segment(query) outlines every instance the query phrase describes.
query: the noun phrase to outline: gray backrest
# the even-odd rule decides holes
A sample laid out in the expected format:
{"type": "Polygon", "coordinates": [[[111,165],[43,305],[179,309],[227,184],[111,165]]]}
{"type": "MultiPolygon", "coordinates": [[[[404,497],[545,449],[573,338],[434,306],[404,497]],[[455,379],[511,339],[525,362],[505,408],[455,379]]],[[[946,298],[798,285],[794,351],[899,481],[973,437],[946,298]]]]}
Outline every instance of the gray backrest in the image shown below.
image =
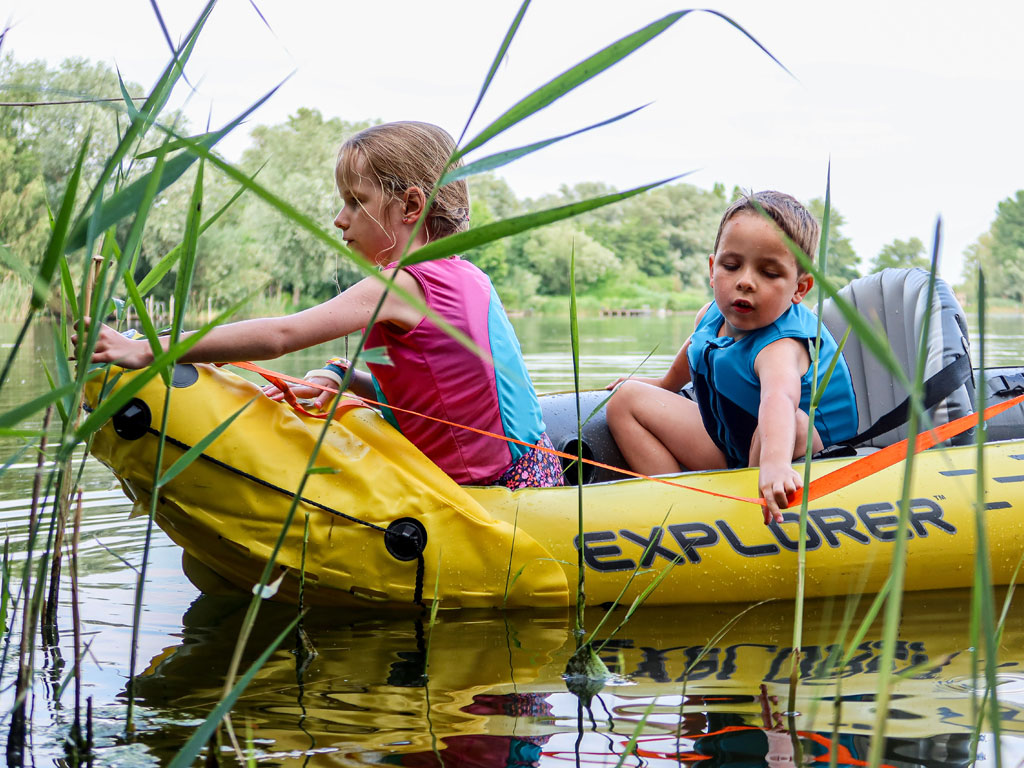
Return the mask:
{"type": "MultiPolygon", "coordinates": [[[[894,353],[901,362],[909,380],[913,379],[928,300],[929,273],[921,269],[899,269],[891,268],[853,281],[840,291],[840,295],[852,304],[869,323],[882,329],[894,353]]],[[[842,353],[850,368],[857,401],[859,420],[858,432],[862,432],[907,397],[907,392],[893,375],[851,334],[842,353]]],[[[932,306],[925,372],[925,380],[964,354],[969,356],[969,343],[964,312],[948,285],[939,278],[932,306]]],[[[974,386],[969,381],[928,411],[934,424],[945,423],[974,411],[974,386]]],[[[823,320],[837,341],[841,340],[849,324],[832,301],[827,300],[823,309],[823,320]]],[[[867,445],[882,447],[907,437],[907,428],[905,424],[868,441],[867,445]]],[[[954,444],[966,444],[973,440],[969,431],[950,440],[954,444]]]]}

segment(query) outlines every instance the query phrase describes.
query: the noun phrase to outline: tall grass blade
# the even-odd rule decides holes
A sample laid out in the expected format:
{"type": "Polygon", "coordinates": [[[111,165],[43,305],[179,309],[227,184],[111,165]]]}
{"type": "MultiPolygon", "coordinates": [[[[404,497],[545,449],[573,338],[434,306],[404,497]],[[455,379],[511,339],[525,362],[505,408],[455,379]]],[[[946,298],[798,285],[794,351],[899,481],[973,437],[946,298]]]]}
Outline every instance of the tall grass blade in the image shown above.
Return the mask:
{"type": "MultiPolygon", "coordinates": [[[[184,245],[182,242],[170,250],[150,271],[138,284],[137,290],[143,296],[147,295],[162,279],[177,262],[182,254],[184,245]]],[[[246,191],[246,187],[240,187],[230,199],[211,216],[204,221],[199,230],[200,236],[222,216],[238,199],[246,191]]]]}
{"type": "MultiPolygon", "coordinates": [[[[1000,630],[997,626],[986,521],[986,500],[984,461],[984,446],[987,430],[984,420],[979,418],[976,436],[975,562],[974,567],[975,576],[972,594],[972,637],[978,634],[980,642],[972,642],[974,666],[977,670],[979,654],[983,648],[985,689],[983,700],[988,704],[988,718],[994,742],[995,767],[1002,768],[1001,747],[1000,704],[996,694],[1000,630]]],[[[979,271],[978,299],[979,365],[983,372],[985,362],[986,286],[983,272],[979,271]]],[[[985,387],[978,387],[978,413],[983,412],[986,405],[985,387]]],[[[978,732],[984,711],[981,707],[978,732]]]]}
{"type": "Polygon", "coordinates": [[[596,197],[591,199],[506,219],[488,224],[436,240],[416,250],[403,259],[403,265],[409,265],[450,256],[522,232],[569,218],[573,216],[624,200],[680,178],[687,174],[682,174],[624,191],[596,197]]]}
{"type": "MultiPolygon", "coordinates": [[[[82,214],[82,218],[90,218],[102,197],[105,185],[137,140],[143,136],[169,99],[177,80],[183,73],[183,67],[192,54],[199,35],[216,1],[211,0],[206,5],[188,33],[182,46],[164,70],[136,118],[132,119],[128,128],[118,145],[108,158],[98,180],[84,206],[82,214]]],[[[81,218],[73,231],[77,231],[82,222],[81,218]]],[[[72,246],[69,250],[74,250],[77,246],[72,246]]],[[[76,237],[72,236],[72,241],[76,241],[76,237]]]]}
{"type": "MultiPolygon", "coordinates": [[[[130,273],[126,273],[123,281],[127,291],[129,304],[135,311],[141,325],[145,336],[149,343],[155,359],[163,351],[158,332],[151,318],[139,291],[130,273]]],[[[171,375],[170,368],[166,367],[160,372],[166,386],[171,386],[171,375]]]]}
{"type": "Polygon", "coordinates": [[[624,37],[581,62],[539,88],[517,103],[495,120],[457,152],[452,160],[458,159],[525,119],[548,106],[552,103],[623,59],[670,27],[691,11],[685,10],[670,14],[624,37]]]}
{"type": "Polygon", "coordinates": [[[12,272],[24,283],[32,288],[34,293],[45,294],[48,289],[48,284],[41,282],[38,273],[34,274],[28,263],[21,259],[5,245],[0,242],[0,263],[12,272]]]}
{"type": "MultiPolygon", "coordinates": [[[[115,285],[119,283],[123,275],[129,272],[133,274],[141,251],[142,237],[147,219],[154,200],[158,192],[166,161],[166,155],[162,155],[157,158],[152,172],[149,176],[149,182],[144,189],[129,235],[126,241],[123,253],[118,259],[118,267],[114,281],[115,285]]],[[[114,241],[113,237],[109,240],[114,241]]]]}
{"type": "Polygon", "coordinates": [[[297,615],[259,656],[231,689],[227,695],[219,702],[171,761],[168,768],[187,768],[193,765],[203,746],[207,744],[219,724],[228,714],[240,695],[284,639],[293,631],[299,620],[297,615]]]}
{"type": "MultiPolygon", "coordinates": [[[[191,348],[211,330],[232,315],[249,300],[246,298],[233,305],[198,330],[171,346],[154,360],[150,366],[142,371],[129,382],[100,403],[78,428],[75,433],[76,439],[83,440],[97,430],[154,377],[159,374],[160,370],[175,361],[191,348]]],[[[0,426],[4,417],[0,416],[0,426]]]]}
{"type": "Polygon", "coordinates": [[[203,181],[205,162],[200,160],[187,213],[185,237],[183,243],[182,261],[176,276],[174,296],[175,300],[175,313],[172,319],[171,334],[172,342],[177,341],[183,327],[195,269],[195,262],[201,218],[203,190],[203,181]]]}
{"type": "Polygon", "coordinates": [[[72,383],[44,393],[29,401],[0,414],[0,428],[7,428],[12,427],[75,391],[76,383],[72,383]]]}
{"type": "MultiPolygon", "coordinates": [[[[904,465],[904,473],[896,534],[893,544],[890,570],[891,588],[885,606],[882,636],[882,649],[876,698],[877,702],[872,740],[868,760],[871,768],[877,768],[881,763],[889,711],[890,689],[902,610],[902,601],[906,568],[911,486],[915,464],[915,453],[909,450],[904,465]]],[[[932,268],[929,281],[928,298],[923,319],[920,344],[912,387],[907,390],[913,395],[914,406],[910,409],[908,421],[908,434],[915,435],[919,428],[919,416],[923,410],[920,405],[923,386],[930,322],[935,293],[936,269],[941,240],[941,218],[936,223],[933,244],[932,268]]]]}
{"type": "Polygon", "coordinates": [[[511,43],[521,23],[530,4],[530,0],[524,0],[505,35],[503,40],[485,77],[476,100],[471,110],[458,141],[461,144],[478,109],[494,77],[501,62],[504,58],[511,43]]]}
{"type": "MultiPolygon", "coordinates": [[[[60,275],[63,298],[70,310],[72,317],[80,316],[77,299],[74,288],[74,284],[66,254],[62,253],[59,262],[60,275]]],[[[61,307],[62,311],[61,316],[63,324],[65,317],[63,311],[64,307],[61,307]]]]}
{"type": "Polygon", "coordinates": [[[32,308],[37,310],[43,307],[46,301],[48,289],[60,257],[63,252],[80,182],[85,158],[90,142],[91,136],[87,134],[80,149],[66,187],[59,211],[39,269],[37,281],[31,303],[32,308]],[[46,291],[39,291],[39,285],[46,286],[46,291]]]}
{"type": "Polygon", "coordinates": [[[494,170],[539,150],[561,141],[598,128],[611,124],[636,113],[649,105],[644,105],[575,131],[513,149],[497,153],[454,169],[444,174],[435,186],[439,188],[447,184],[482,173],[494,170]]]}
{"type": "Polygon", "coordinates": [[[170,482],[196,459],[254,402],[263,395],[257,395],[221,423],[178,458],[158,479],[155,488],[163,487],[170,482]]]}
{"type": "MultiPolygon", "coordinates": [[[[150,174],[146,174],[114,194],[101,206],[94,226],[104,229],[115,224],[138,209],[150,183],[150,174]]],[[[157,192],[161,192],[181,177],[198,158],[193,151],[180,154],[169,160],[161,170],[161,176],[157,192]]],[[[193,149],[198,146],[210,149],[222,138],[236,128],[249,113],[260,105],[275,92],[275,88],[234,121],[216,132],[207,135],[194,145],[188,145],[193,149]]],[[[69,252],[84,246],[88,240],[87,231],[88,227],[86,221],[80,221],[70,235],[66,248],[69,252]]]]}
{"type": "Polygon", "coordinates": [[[579,375],[579,337],[575,271],[575,242],[573,242],[570,254],[569,273],[570,305],[569,309],[571,350],[573,367],[574,395],[577,423],[577,456],[576,465],[578,510],[577,557],[576,626],[577,642],[581,641],[584,630],[585,587],[584,548],[584,488],[583,465],[581,460],[583,443],[582,438],[579,375]]]}

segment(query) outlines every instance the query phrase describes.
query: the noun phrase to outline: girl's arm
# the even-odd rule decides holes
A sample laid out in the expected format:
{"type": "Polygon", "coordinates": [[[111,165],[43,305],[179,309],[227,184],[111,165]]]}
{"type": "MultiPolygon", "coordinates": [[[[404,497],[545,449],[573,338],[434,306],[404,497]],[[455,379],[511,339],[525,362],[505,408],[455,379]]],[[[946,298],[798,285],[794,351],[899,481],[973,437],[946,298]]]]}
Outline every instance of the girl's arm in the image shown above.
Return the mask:
{"type": "MultiPolygon", "coordinates": [[[[181,358],[181,362],[230,362],[242,360],[267,360],[344,336],[366,327],[387,285],[376,278],[365,278],[336,297],[305,311],[281,317],[249,320],[224,325],[213,329],[181,358]]],[[[154,356],[147,340],[130,340],[104,324],[91,361],[96,363],[113,362],[127,368],[143,368],[152,362],[154,356]]],[[[410,330],[422,320],[424,315],[393,293],[389,293],[377,316],[377,321],[390,322],[410,330]]],[[[423,292],[415,278],[403,272],[396,277],[396,284],[412,295],[424,300],[423,292]]],[[[161,344],[165,350],[170,344],[169,337],[161,337],[161,344]]],[[[384,277],[389,277],[392,271],[385,271],[384,277]]]]}
{"type": "Polygon", "coordinates": [[[809,365],[809,355],[805,345],[796,339],[784,338],[769,344],[755,358],[754,369],[760,380],[761,389],[757,431],[760,438],[760,449],[756,462],[759,467],[759,490],[766,503],[764,510],[766,525],[772,520],[782,522],[782,509],[788,507],[788,496],[802,487],[802,476],[792,467],[796,437],[796,429],[801,393],[801,377],[809,365]]]}

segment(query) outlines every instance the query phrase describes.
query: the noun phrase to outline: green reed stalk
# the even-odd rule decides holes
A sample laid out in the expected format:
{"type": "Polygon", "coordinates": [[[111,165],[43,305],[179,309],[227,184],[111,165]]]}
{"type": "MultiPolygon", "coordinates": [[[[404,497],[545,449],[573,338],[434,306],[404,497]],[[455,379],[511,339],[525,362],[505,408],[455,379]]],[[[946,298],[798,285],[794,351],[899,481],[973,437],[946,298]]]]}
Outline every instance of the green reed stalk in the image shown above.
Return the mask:
{"type": "Polygon", "coordinates": [[[915,455],[913,440],[919,429],[920,415],[925,412],[921,406],[927,347],[936,280],[941,239],[941,218],[936,223],[933,242],[932,259],[926,307],[922,325],[922,333],[913,383],[913,391],[916,395],[914,405],[909,411],[908,428],[909,441],[899,506],[898,523],[893,548],[892,562],[890,571],[891,589],[885,604],[881,659],[876,700],[876,713],[868,761],[871,768],[879,768],[883,755],[890,697],[892,672],[902,610],[902,601],[906,566],[909,523],[909,510],[915,455]]]}
{"type": "MultiPolygon", "coordinates": [[[[972,679],[978,680],[979,655],[984,653],[983,669],[985,684],[982,706],[977,705],[977,685],[971,685],[972,710],[977,710],[976,727],[971,739],[971,759],[976,762],[985,705],[987,701],[989,725],[993,735],[995,768],[1002,768],[1000,714],[997,692],[997,675],[999,652],[999,632],[996,625],[989,550],[986,525],[984,451],[987,429],[985,421],[979,418],[975,442],[976,448],[975,553],[975,577],[972,589],[971,643],[972,649],[972,679]]],[[[985,348],[986,292],[984,272],[979,269],[978,295],[979,367],[984,372],[985,348]]],[[[984,412],[986,400],[985,386],[977,387],[977,412],[984,412]]]]}
{"type": "Polygon", "coordinates": [[[570,336],[573,366],[574,395],[576,411],[577,436],[576,461],[578,512],[577,581],[575,623],[576,642],[578,646],[582,641],[584,630],[584,611],[586,600],[585,587],[584,548],[584,481],[582,457],[583,447],[579,376],[579,336],[576,297],[575,262],[575,249],[573,244],[570,255],[570,312],[570,336]]]}
{"type": "MultiPolygon", "coordinates": [[[[797,581],[792,645],[793,651],[791,679],[795,682],[789,689],[788,711],[796,711],[796,682],[798,678],[800,651],[802,646],[806,577],[807,552],[806,547],[809,501],[808,493],[803,493],[800,507],[799,518],[797,562],[797,581]]],[[[818,383],[818,365],[821,347],[822,319],[824,293],[819,287],[817,309],[817,329],[812,358],[811,398],[808,421],[803,472],[803,488],[808,488],[810,484],[811,464],[814,451],[814,419],[818,402],[820,398],[818,383]]],[[[827,259],[831,217],[831,169],[830,162],[827,171],[824,210],[821,229],[818,259],[823,275],[827,273],[827,259]]],[[[799,751],[799,743],[794,747],[799,751]]]]}

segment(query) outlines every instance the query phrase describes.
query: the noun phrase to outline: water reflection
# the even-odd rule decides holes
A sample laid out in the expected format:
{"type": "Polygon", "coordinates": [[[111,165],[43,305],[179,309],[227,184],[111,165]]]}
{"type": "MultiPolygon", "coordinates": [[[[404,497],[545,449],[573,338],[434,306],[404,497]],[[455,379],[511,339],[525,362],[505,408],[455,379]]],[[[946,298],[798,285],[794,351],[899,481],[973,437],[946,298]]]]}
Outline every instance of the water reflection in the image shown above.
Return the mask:
{"type": "MultiPolygon", "coordinates": [[[[342,617],[324,609],[307,615],[305,628],[318,654],[301,673],[291,649],[279,649],[259,672],[234,709],[234,725],[250,724],[263,759],[332,753],[332,761],[408,765],[511,765],[574,759],[578,744],[582,762],[607,762],[609,755],[621,753],[638,730],[637,756],[648,762],[710,760],[716,765],[755,764],[793,751],[788,722],[777,702],[786,701],[792,629],[791,604],[765,604],[750,611],[698,661],[709,639],[741,609],[734,606],[641,611],[601,650],[602,659],[624,682],[603,688],[585,715],[561,676],[576,643],[566,614],[444,615],[430,632],[419,617],[342,617]],[[683,672],[691,668],[683,695],[683,672]]],[[[965,766],[971,723],[971,699],[952,682],[970,675],[967,633],[970,596],[960,592],[908,594],[895,669],[912,673],[896,686],[890,707],[886,761],[893,765],[965,766]]],[[[794,726],[806,759],[827,762],[833,722],[840,733],[839,763],[855,765],[866,758],[875,716],[874,700],[880,661],[879,627],[872,628],[844,669],[834,672],[825,661],[836,648],[837,621],[846,606],[834,601],[809,604],[794,726]]],[[[203,596],[184,614],[182,640],[155,655],[138,681],[137,693],[145,707],[175,721],[205,715],[220,696],[224,673],[244,613],[245,603],[203,596]]],[[[293,616],[293,609],[267,604],[261,614],[258,638],[247,652],[243,668],[293,616]]],[[[1024,701],[1003,700],[1003,732],[1009,753],[1024,750],[1024,701]]],[[[1024,615],[1011,617],[1002,641],[1006,659],[1024,659],[1024,615]]],[[[1006,676],[1024,676],[1022,662],[1010,660],[1002,669],[1006,676]]],[[[595,625],[601,616],[593,611],[587,624],[595,625]]]]}

